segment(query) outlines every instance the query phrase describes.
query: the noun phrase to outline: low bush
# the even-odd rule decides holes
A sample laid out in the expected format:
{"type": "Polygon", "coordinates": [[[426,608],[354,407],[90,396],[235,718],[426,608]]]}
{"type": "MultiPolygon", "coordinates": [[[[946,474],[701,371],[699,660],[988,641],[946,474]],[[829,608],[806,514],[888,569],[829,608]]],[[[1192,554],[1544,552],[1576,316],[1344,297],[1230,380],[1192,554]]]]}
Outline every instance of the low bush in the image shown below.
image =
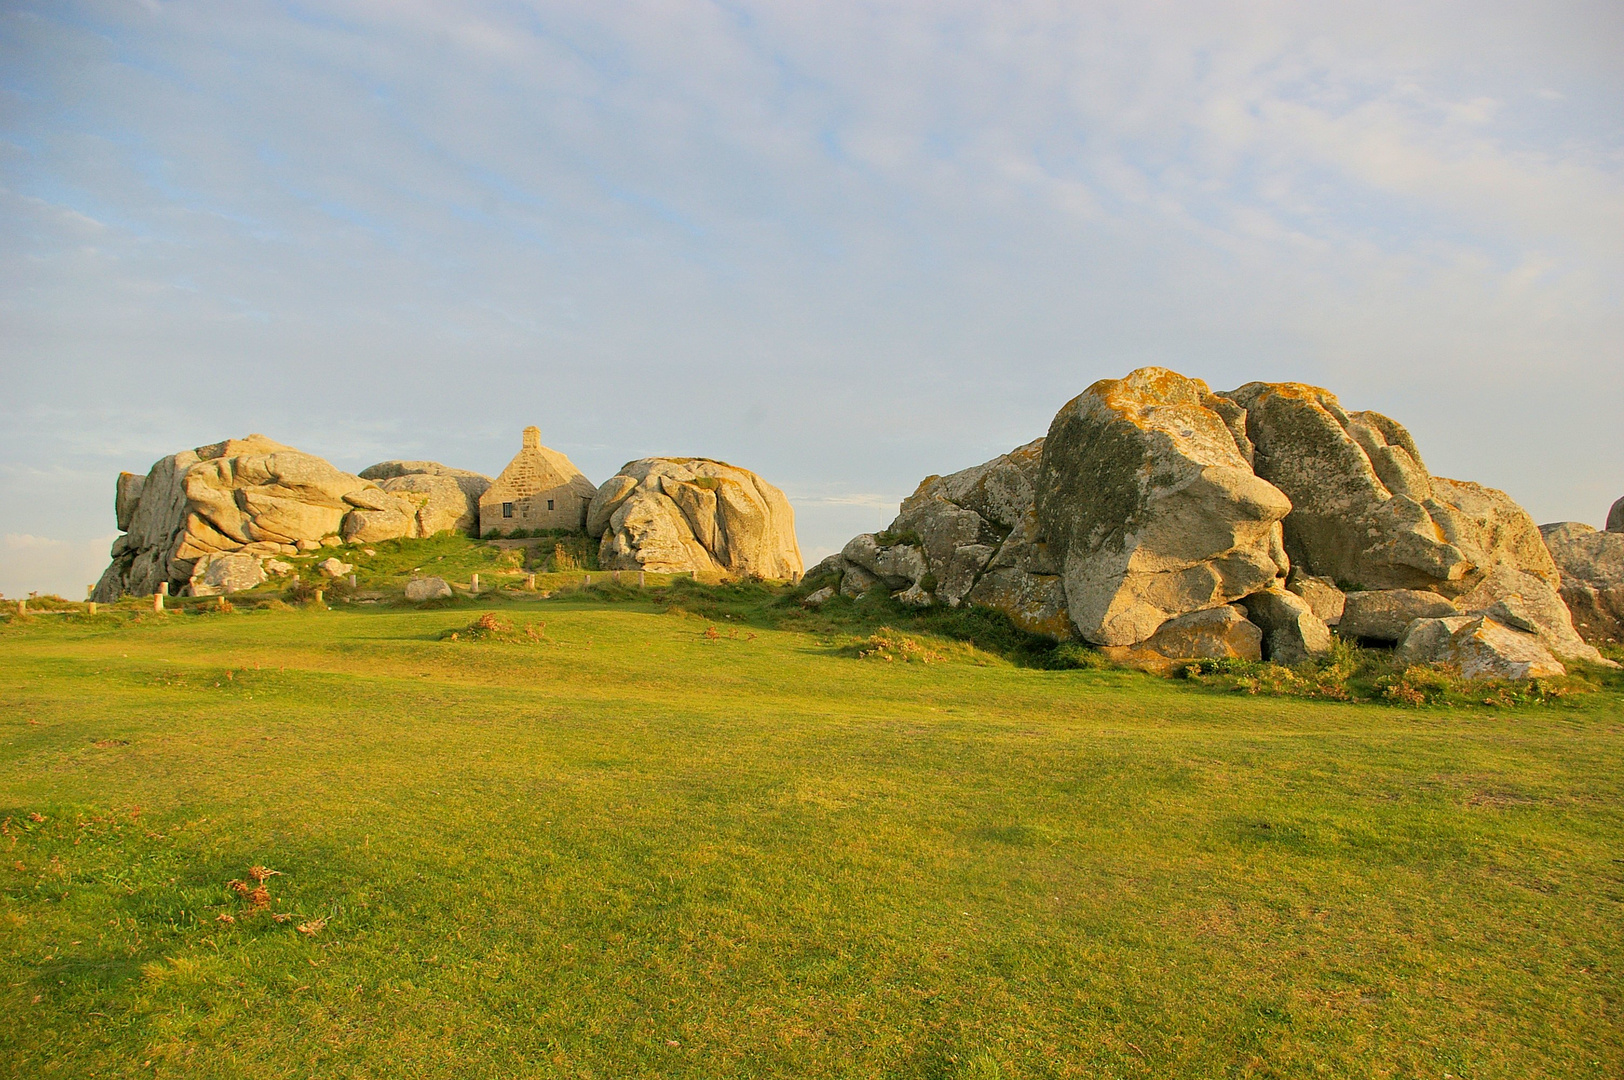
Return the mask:
{"type": "Polygon", "coordinates": [[[1579,669],[1563,677],[1531,680],[1467,679],[1451,666],[1404,664],[1390,650],[1366,648],[1338,639],[1329,654],[1293,665],[1230,659],[1203,659],[1176,666],[1173,676],[1216,690],[1262,695],[1417,706],[1511,706],[1525,704],[1547,704],[1600,690],[1604,681],[1594,671],[1579,669]]]}
{"type": "Polygon", "coordinates": [[[841,653],[860,659],[880,660],[887,662],[920,663],[927,664],[946,660],[944,654],[886,626],[865,639],[845,647],[841,653]]]}
{"type": "Polygon", "coordinates": [[[500,641],[539,644],[549,641],[545,635],[545,623],[529,624],[516,628],[514,624],[492,612],[485,612],[461,630],[449,629],[440,633],[439,640],[462,642],[500,641]]]}

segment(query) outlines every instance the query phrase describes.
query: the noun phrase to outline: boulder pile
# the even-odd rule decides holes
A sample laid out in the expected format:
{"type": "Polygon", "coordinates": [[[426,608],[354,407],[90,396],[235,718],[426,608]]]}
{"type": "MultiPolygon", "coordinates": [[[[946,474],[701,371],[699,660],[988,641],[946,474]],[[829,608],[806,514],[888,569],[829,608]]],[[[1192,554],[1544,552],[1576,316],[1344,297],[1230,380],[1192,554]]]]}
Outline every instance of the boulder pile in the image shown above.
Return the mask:
{"type": "Polygon", "coordinates": [[[705,458],[646,458],[628,463],[599,487],[587,509],[586,532],[599,542],[599,564],[605,569],[676,573],[695,572],[794,580],[803,571],[790,504],[782,492],[749,470],[705,458]]]}
{"type": "Polygon", "coordinates": [[[1533,677],[1562,671],[1561,659],[1607,663],[1576,631],[1563,597],[1563,577],[1538,527],[1512,499],[1493,488],[1431,476],[1409,431],[1381,413],[1346,411],[1328,390],[1296,383],[1251,383],[1225,394],[1164,368],[1147,368],[1094,384],[1059,411],[1046,436],[972,469],[923,481],[885,532],[860,535],[809,573],[850,597],[881,588],[908,605],[982,605],[1002,611],[1023,629],[1062,639],[1079,636],[1125,661],[1155,668],[1180,659],[1263,656],[1287,664],[1329,651],[1333,635],[1396,646],[1413,662],[1440,662],[1502,677],[1533,677]]]}
{"type": "Polygon", "coordinates": [[[122,535],[112,544],[111,561],[91,597],[108,603],[125,594],[150,595],[166,582],[174,594],[215,595],[254,586],[271,574],[291,569],[277,557],[337,544],[429,535],[464,525],[477,510],[477,495],[467,493],[485,478],[430,463],[388,462],[366,471],[382,476],[380,482],[343,472],[323,459],[254,434],[172,454],[155,463],[145,476],[121,473],[116,486],[115,510],[122,535]]]}

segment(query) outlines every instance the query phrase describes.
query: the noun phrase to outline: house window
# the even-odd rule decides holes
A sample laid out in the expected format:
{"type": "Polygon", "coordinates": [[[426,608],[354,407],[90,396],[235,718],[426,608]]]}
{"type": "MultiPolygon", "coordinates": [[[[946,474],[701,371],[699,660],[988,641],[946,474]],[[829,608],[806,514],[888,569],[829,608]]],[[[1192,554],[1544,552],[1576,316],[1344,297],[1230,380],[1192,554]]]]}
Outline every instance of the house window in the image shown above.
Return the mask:
{"type": "Polygon", "coordinates": [[[554,510],[554,500],[550,499],[547,502],[547,508],[549,511],[554,510]]]}
{"type": "Polygon", "coordinates": [[[514,504],[511,502],[504,502],[502,505],[502,514],[503,518],[512,518],[514,515],[514,504]]]}

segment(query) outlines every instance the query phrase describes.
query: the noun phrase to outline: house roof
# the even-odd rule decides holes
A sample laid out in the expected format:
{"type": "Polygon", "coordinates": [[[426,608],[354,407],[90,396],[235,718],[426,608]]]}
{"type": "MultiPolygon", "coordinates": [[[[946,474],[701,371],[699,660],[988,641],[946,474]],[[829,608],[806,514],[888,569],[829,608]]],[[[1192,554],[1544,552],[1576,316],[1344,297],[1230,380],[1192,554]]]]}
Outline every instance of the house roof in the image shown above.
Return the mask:
{"type": "Polygon", "coordinates": [[[567,486],[583,498],[590,499],[596,492],[596,486],[563,454],[541,445],[539,428],[532,426],[524,429],[522,448],[481,497],[481,504],[520,499],[545,491],[567,486]]]}

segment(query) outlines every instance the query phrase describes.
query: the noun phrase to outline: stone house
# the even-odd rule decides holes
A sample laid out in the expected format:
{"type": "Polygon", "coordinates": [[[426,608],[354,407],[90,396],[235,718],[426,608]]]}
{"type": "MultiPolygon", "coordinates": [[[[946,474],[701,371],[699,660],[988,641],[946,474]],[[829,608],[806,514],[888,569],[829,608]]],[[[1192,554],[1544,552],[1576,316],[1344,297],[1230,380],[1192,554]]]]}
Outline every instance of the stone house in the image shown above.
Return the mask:
{"type": "Polygon", "coordinates": [[[597,489],[565,455],[541,445],[539,428],[531,425],[522,431],[522,448],[479,499],[479,535],[484,537],[521,530],[584,529],[587,509],[597,489]]]}

